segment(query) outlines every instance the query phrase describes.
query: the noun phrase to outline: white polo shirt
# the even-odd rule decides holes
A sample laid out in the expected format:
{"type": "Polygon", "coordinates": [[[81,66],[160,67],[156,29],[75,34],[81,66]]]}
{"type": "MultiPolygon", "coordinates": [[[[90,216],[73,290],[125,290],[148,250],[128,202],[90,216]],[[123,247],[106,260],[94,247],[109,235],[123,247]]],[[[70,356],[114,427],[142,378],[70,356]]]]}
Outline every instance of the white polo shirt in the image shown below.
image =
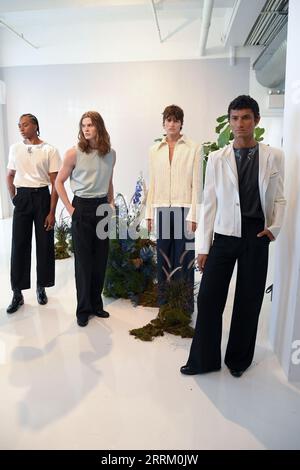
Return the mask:
{"type": "Polygon", "coordinates": [[[36,188],[50,185],[49,173],[54,173],[59,171],[61,164],[61,158],[56,148],[45,142],[36,145],[26,144],[22,142],[11,145],[9,153],[9,160],[7,168],[16,171],[14,179],[14,187],[32,187],[36,188]]]}

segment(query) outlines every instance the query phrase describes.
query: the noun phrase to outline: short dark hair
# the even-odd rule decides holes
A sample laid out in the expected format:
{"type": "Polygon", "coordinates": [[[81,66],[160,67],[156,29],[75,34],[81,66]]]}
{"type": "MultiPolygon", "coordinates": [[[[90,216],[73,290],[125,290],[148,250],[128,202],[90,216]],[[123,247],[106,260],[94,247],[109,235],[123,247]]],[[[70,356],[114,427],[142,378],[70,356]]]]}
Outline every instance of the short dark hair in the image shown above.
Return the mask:
{"type": "Polygon", "coordinates": [[[39,137],[40,133],[39,124],[38,119],[34,115],[30,113],[27,113],[22,115],[21,114],[20,119],[24,117],[29,117],[32,123],[36,125],[37,127],[37,134],[39,137]]]}
{"type": "Polygon", "coordinates": [[[228,117],[230,120],[230,114],[231,110],[251,109],[254,115],[255,119],[257,119],[260,117],[260,113],[259,106],[256,100],[255,100],[251,97],[248,95],[241,95],[236,98],[229,104],[228,111],[228,117]]]}
{"type": "Polygon", "coordinates": [[[165,121],[165,120],[171,117],[175,117],[175,119],[180,121],[183,126],[184,117],[184,113],[182,109],[178,106],[173,104],[166,107],[163,113],[163,125],[165,121]]]}

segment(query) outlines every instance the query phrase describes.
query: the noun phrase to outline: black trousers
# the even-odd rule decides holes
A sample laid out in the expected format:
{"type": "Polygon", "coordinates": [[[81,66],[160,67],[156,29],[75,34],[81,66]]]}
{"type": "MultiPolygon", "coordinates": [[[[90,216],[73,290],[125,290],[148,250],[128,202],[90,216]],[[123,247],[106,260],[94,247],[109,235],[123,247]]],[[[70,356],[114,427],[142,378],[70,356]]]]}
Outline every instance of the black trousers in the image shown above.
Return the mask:
{"type": "Polygon", "coordinates": [[[229,335],[225,357],[225,363],[230,369],[245,370],[250,366],[254,353],[259,315],[263,299],[267,274],[269,242],[269,237],[257,238],[257,234],[264,229],[263,221],[246,219],[242,222],[242,238],[227,236],[216,234],[204,270],[198,296],[198,315],[195,330],[188,361],[188,365],[197,369],[201,372],[208,372],[220,368],[221,363],[222,314],[225,307],[230,282],[235,264],[237,260],[237,276],[234,302],[229,335]]]}
{"type": "Polygon", "coordinates": [[[31,259],[32,235],[32,228],[34,222],[36,243],[37,275],[37,285],[44,287],[54,286],[55,278],[54,236],[54,230],[46,231],[44,227],[45,218],[49,214],[50,208],[50,195],[48,186],[41,188],[17,188],[17,193],[13,200],[15,206],[13,215],[12,238],[11,263],[11,283],[12,289],[30,289],[30,283],[31,259]]]}
{"type": "Polygon", "coordinates": [[[100,204],[107,204],[107,198],[82,198],[75,196],[72,203],[75,210],[72,216],[72,232],[75,262],[75,276],[77,295],[77,309],[76,314],[78,318],[85,320],[95,311],[104,309],[101,295],[103,288],[109,248],[109,223],[106,224],[105,229],[107,235],[105,239],[98,238],[96,231],[97,225],[105,216],[97,216],[96,211],[100,204]]]}
{"type": "MultiPolygon", "coordinates": [[[[162,207],[157,209],[157,271],[159,291],[159,296],[160,304],[165,303],[163,296],[163,287],[166,281],[166,275],[163,269],[164,267],[168,273],[181,265],[181,270],[176,271],[172,279],[184,278],[194,287],[194,267],[188,268],[189,265],[195,257],[194,241],[195,242],[194,234],[188,234],[187,229],[187,224],[186,219],[189,209],[181,207],[162,207]],[[171,269],[162,253],[162,252],[167,256],[171,265],[171,269]],[[182,259],[185,250],[187,252],[182,259]]],[[[192,292],[190,302],[190,310],[194,311],[194,297],[192,292]]]]}

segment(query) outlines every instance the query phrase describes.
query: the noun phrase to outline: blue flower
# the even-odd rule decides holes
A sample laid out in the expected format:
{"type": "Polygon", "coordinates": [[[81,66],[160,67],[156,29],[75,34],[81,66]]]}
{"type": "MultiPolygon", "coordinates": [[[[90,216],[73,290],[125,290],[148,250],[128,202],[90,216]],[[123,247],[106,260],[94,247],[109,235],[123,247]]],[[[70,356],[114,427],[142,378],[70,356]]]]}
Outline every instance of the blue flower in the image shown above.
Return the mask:
{"type": "Polygon", "coordinates": [[[130,252],[134,250],[135,248],[135,241],[130,239],[120,239],[119,241],[121,248],[123,252],[130,252]]]}
{"type": "Polygon", "coordinates": [[[153,251],[152,248],[148,247],[142,247],[140,251],[140,256],[143,261],[147,261],[151,259],[153,255],[153,251]]]}

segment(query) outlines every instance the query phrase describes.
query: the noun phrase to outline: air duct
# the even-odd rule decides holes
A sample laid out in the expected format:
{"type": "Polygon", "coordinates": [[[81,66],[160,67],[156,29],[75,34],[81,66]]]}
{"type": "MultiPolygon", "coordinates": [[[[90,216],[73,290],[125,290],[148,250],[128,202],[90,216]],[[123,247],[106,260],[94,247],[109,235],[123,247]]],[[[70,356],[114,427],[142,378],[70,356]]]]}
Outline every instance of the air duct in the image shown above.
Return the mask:
{"type": "Polygon", "coordinates": [[[263,86],[272,90],[277,89],[284,89],[285,83],[287,44],[287,25],[289,0],[268,0],[252,29],[245,44],[247,46],[251,46],[255,45],[264,46],[265,48],[253,65],[256,75],[257,81],[263,86]]]}
{"type": "Polygon", "coordinates": [[[265,87],[271,89],[284,89],[285,83],[286,65],[287,43],[286,27],[285,29],[263,53],[254,64],[253,67],[256,73],[256,77],[258,82],[265,87]]]}
{"type": "Polygon", "coordinates": [[[263,60],[260,63],[259,61],[255,63],[254,68],[256,76],[257,81],[262,85],[267,88],[273,89],[284,89],[285,85],[286,54],[287,46],[287,40],[285,39],[271,57],[267,55],[262,57],[263,60]],[[268,57],[267,61],[264,60],[268,57]]]}

